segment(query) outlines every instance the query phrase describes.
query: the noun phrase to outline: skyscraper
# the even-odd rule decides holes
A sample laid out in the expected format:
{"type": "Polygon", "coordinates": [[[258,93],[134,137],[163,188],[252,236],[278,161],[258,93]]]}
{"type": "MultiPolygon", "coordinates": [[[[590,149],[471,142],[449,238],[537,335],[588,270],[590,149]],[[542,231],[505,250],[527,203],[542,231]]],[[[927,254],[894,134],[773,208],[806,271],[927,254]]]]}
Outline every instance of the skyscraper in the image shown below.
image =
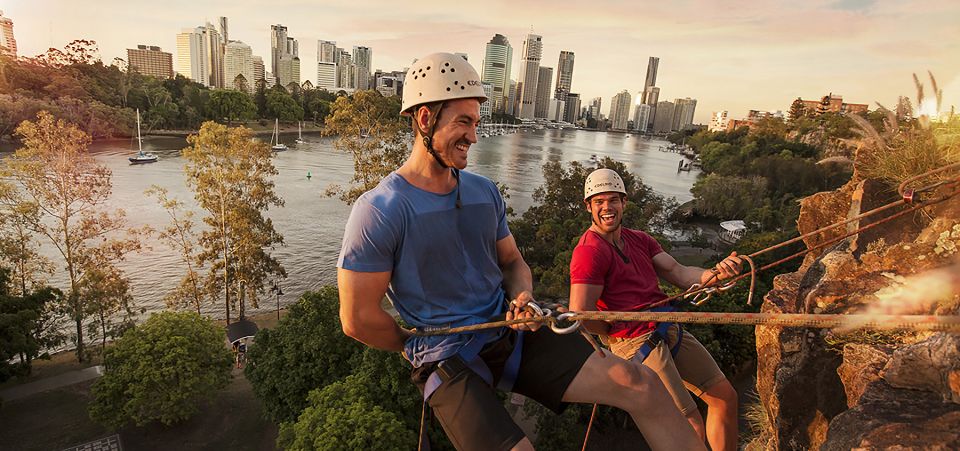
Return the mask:
{"type": "Polygon", "coordinates": [[[516,116],[518,112],[517,103],[517,92],[518,84],[515,80],[510,80],[509,84],[507,100],[505,111],[508,114],[516,116]]]}
{"type": "MultiPolygon", "coordinates": [[[[492,115],[492,104],[489,100],[480,104],[480,115],[482,119],[490,119],[492,115]]],[[[493,87],[491,83],[482,82],[482,87],[486,96],[491,99],[493,95],[493,87]]]]}
{"type": "Polygon", "coordinates": [[[226,43],[229,43],[228,26],[228,18],[221,16],[218,21],[219,23],[219,31],[223,41],[226,43]]]}
{"type": "Polygon", "coordinates": [[[562,101],[566,101],[566,95],[570,92],[572,81],[572,76],[574,65],[574,53],[570,51],[561,51],[560,54],[558,63],[554,98],[562,101]]]}
{"type": "Polygon", "coordinates": [[[659,87],[652,86],[645,89],[644,94],[645,99],[642,103],[649,105],[651,108],[648,118],[648,125],[647,123],[648,130],[652,130],[657,113],[657,106],[660,100],[658,100],[660,91],[659,87]]]}
{"type": "Polygon", "coordinates": [[[611,103],[610,114],[611,128],[615,130],[628,130],[628,125],[630,112],[630,108],[632,104],[632,97],[628,90],[624,90],[614,96],[611,103]]]}
{"type": "Polygon", "coordinates": [[[651,109],[652,109],[650,105],[644,104],[636,104],[634,111],[634,130],[641,132],[647,132],[649,129],[649,117],[651,109]]]}
{"type": "Polygon", "coordinates": [[[674,103],[674,108],[672,122],[672,130],[683,130],[692,125],[697,100],[689,98],[677,98],[674,103]]]}
{"type": "Polygon", "coordinates": [[[351,89],[355,88],[354,79],[355,74],[351,54],[342,49],[338,48],[339,55],[337,58],[337,72],[338,82],[337,87],[344,89],[351,89]]]}
{"type": "Polygon", "coordinates": [[[650,56],[648,60],[648,67],[647,69],[643,92],[644,96],[641,102],[650,105],[656,105],[656,100],[650,102],[647,98],[648,89],[652,87],[656,86],[656,81],[659,62],[659,57],[650,56]]]}
{"type": "Polygon", "coordinates": [[[507,110],[506,105],[508,101],[512,59],[512,48],[507,38],[501,34],[497,34],[487,43],[482,70],[482,82],[492,84],[492,97],[487,101],[491,104],[493,112],[502,113],[507,110]]]}
{"type": "Polygon", "coordinates": [[[136,49],[127,49],[127,59],[129,66],[141,74],[161,78],[173,78],[174,74],[173,70],[172,53],[164,52],[157,46],[138,45],[136,49]]]}
{"type": "Polygon", "coordinates": [[[255,90],[256,88],[256,83],[262,80],[266,81],[265,80],[266,73],[263,58],[259,56],[252,56],[253,70],[253,75],[254,79],[252,84],[255,90]]]}
{"type": "Polygon", "coordinates": [[[528,34],[524,42],[521,63],[521,69],[518,82],[518,104],[519,110],[516,115],[522,119],[530,119],[534,118],[537,91],[537,85],[539,74],[539,66],[542,55],[542,36],[532,34],[528,34]]]}
{"type": "Polygon", "coordinates": [[[231,41],[226,45],[224,59],[224,74],[225,88],[240,90],[251,92],[255,89],[254,62],[252,52],[250,46],[240,41],[231,41]]]}
{"type": "Polygon", "coordinates": [[[208,86],[212,88],[223,88],[225,84],[224,79],[223,65],[224,49],[224,42],[216,27],[208,22],[205,26],[203,35],[204,45],[207,49],[207,57],[209,61],[209,82],[208,86]]]}
{"type": "Polygon", "coordinates": [[[320,62],[333,63],[337,62],[338,53],[335,41],[318,40],[317,55],[317,60],[320,62]]]}
{"type": "Polygon", "coordinates": [[[591,100],[590,106],[587,110],[590,117],[594,119],[599,119],[601,115],[602,97],[596,97],[591,100]]]}
{"type": "Polygon", "coordinates": [[[177,36],[177,56],[176,71],[180,74],[196,82],[209,87],[210,74],[208,50],[206,46],[204,37],[205,31],[205,27],[198,27],[194,29],[184,29],[177,36]]]}
{"type": "Polygon", "coordinates": [[[291,83],[300,84],[300,76],[298,50],[298,42],[293,38],[288,36],[288,28],[278,23],[277,25],[271,25],[271,41],[272,71],[277,80],[277,83],[285,87],[291,83]]]}
{"type": "Polygon", "coordinates": [[[580,95],[576,93],[567,93],[565,103],[565,110],[563,120],[569,123],[576,123],[581,109],[580,95]]]}
{"type": "Polygon", "coordinates": [[[729,120],[727,110],[723,110],[721,111],[713,112],[711,116],[711,121],[708,130],[712,132],[725,131],[729,120]]]}
{"type": "Polygon", "coordinates": [[[656,108],[656,117],[654,118],[653,131],[655,133],[668,133],[672,131],[674,108],[674,104],[667,101],[662,101],[657,103],[656,108]]]}
{"type": "Polygon", "coordinates": [[[0,54],[15,58],[17,57],[17,46],[13,31],[13,21],[9,18],[3,16],[3,12],[0,10],[0,54]]]}
{"type": "Polygon", "coordinates": [[[362,90],[370,89],[370,85],[369,80],[371,75],[372,61],[372,48],[361,46],[353,46],[353,56],[352,60],[355,67],[355,89],[362,90]]]}
{"type": "Polygon", "coordinates": [[[538,72],[536,95],[536,99],[534,109],[534,117],[539,119],[544,118],[549,118],[551,93],[551,86],[553,75],[553,68],[545,67],[539,67],[538,72]]]}

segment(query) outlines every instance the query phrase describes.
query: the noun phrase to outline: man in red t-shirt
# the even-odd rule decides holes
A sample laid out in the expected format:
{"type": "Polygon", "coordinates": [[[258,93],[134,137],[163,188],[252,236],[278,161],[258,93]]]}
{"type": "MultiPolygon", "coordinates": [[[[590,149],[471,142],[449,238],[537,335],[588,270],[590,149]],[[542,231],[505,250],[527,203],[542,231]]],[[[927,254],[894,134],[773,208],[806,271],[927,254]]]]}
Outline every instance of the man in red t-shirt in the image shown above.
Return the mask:
{"type": "MultiPolygon", "coordinates": [[[[695,284],[710,284],[735,276],[740,272],[741,261],[734,252],[711,270],[681,265],[661,248],[658,242],[644,232],[622,227],[622,214],[627,201],[624,183],[615,170],[599,169],[590,174],[585,182],[584,199],[585,207],[591,215],[592,225],[581,237],[574,251],[570,266],[571,278],[570,309],[574,311],[638,311],[667,297],[659,288],[658,277],[684,290],[695,284]]],[[[676,324],[659,324],[651,322],[614,322],[592,321],[584,324],[590,332],[606,336],[612,351],[622,358],[644,364],[657,372],[678,407],[713,450],[735,450],[737,445],[737,394],[712,357],[691,333],[685,332],[676,324]],[[688,390],[703,400],[708,406],[706,427],[688,390]]]]}

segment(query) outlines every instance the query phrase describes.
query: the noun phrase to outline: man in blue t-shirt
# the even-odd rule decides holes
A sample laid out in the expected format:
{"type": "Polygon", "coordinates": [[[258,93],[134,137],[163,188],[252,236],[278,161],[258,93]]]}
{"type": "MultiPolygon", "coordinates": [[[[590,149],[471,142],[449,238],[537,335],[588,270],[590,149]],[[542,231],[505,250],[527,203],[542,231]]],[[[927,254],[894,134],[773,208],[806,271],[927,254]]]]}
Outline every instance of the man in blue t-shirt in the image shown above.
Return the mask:
{"type": "Polygon", "coordinates": [[[348,220],[338,265],[341,321],[346,334],[374,348],[402,352],[414,367],[412,376],[457,449],[533,449],[529,440],[510,417],[494,390],[493,386],[523,394],[558,412],[569,402],[602,403],[628,411],[654,449],[703,449],[691,427],[675,409],[662,409],[672,402],[655,373],[612,356],[603,357],[576,335],[557,335],[545,329],[525,325],[475,332],[424,337],[401,328],[380,304],[386,294],[403,320],[418,329],[441,328],[481,323],[505,313],[507,319],[530,316],[523,307],[532,300],[532,276],[507,226],[505,204],[495,184],[483,177],[464,171],[470,146],[475,143],[480,102],[487,100],[476,72],[461,56],[439,52],[417,60],[406,76],[401,111],[411,117],[415,132],[413,148],[406,163],[357,200],[348,220]]]}

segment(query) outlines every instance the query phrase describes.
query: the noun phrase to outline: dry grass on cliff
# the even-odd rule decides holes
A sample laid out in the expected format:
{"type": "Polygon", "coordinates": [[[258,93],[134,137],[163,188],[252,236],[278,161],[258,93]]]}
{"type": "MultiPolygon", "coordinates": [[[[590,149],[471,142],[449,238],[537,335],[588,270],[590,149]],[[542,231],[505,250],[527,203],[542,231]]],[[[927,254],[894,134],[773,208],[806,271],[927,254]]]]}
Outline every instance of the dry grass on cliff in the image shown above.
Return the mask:
{"type": "Polygon", "coordinates": [[[766,410],[755,393],[751,393],[747,395],[756,400],[744,406],[742,415],[750,429],[741,433],[741,439],[742,449],[746,451],[759,450],[765,449],[765,445],[768,441],[770,432],[772,428],[766,410]]]}
{"type": "Polygon", "coordinates": [[[931,73],[930,78],[934,94],[931,98],[924,97],[924,86],[915,75],[914,80],[917,87],[917,104],[920,108],[920,113],[915,121],[905,124],[900,124],[895,114],[881,105],[880,109],[887,114],[882,133],[878,131],[864,118],[856,114],[848,116],[859,126],[858,132],[862,137],[859,142],[855,164],[856,170],[860,177],[882,180],[895,186],[907,178],[960,161],[960,118],[953,114],[945,121],[937,121],[941,105],[942,90],[937,87],[936,81],[931,73]]]}

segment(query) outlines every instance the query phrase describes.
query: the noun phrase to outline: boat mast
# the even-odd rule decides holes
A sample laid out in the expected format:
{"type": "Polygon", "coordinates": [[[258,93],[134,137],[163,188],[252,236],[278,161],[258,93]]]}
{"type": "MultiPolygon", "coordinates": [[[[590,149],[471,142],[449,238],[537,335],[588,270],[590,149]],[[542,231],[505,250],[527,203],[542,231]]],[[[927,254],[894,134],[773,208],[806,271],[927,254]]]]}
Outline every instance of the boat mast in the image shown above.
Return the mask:
{"type": "Polygon", "coordinates": [[[138,150],[142,155],[142,142],[140,126],[140,120],[139,109],[136,110],[137,118],[137,132],[138,146],[138,150]]]}

